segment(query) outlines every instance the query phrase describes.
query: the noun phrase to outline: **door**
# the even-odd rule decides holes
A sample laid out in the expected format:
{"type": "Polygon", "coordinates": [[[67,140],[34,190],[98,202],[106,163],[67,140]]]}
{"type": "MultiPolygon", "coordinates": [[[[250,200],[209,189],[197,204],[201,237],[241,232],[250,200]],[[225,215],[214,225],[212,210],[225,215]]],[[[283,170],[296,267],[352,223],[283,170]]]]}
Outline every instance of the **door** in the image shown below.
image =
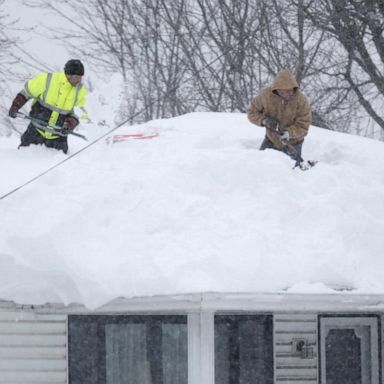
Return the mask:
{"type": "Polygon", "coordinates": [[[377,317],[320,317],[320,346],[321,380],[321,384],[379,384],[379,334],[378,330],[379,326],[377,317]]]}

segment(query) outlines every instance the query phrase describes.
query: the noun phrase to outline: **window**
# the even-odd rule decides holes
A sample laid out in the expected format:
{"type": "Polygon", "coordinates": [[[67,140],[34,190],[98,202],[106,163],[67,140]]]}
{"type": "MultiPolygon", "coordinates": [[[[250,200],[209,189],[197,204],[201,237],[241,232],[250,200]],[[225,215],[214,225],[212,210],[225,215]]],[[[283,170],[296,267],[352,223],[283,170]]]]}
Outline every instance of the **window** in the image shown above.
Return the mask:
{"type": "Polygon", "coordinates": [[[217,315],[214,320],[215,332],[215,384],[253,384],[258,383],[269,384],[273,384],[273,351],[272,328],[272,316],[264,315],[217,315]]]}
{"type": "Polygon", "coordinates": [[[69,384],[188,384],[188,368],[187,316],[134,315],[130,316],[102,315],[71,315],[68,319],[69,363],[69,384]]]}

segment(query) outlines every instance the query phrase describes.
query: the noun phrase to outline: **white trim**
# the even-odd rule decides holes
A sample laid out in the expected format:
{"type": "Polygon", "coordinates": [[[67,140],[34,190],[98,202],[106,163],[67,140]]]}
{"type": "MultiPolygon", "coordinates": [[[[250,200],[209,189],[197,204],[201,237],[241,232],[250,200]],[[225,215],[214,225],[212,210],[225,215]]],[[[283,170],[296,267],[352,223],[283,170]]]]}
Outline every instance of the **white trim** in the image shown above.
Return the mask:
{"type": "Polygon", "coordinates": [[[279,293],[201,293],[195,294],[127,298],[119,298],[112,301],[95,310],[95,312],[104,312],[161,311],[165,312],[172,311],[191,312],[203,310],[204,311],[234,311],[293,312],[336,312],[340,313],[345,312],[351,312],[355,313],[360,312],[384,312],[384,295],[327,294],[301,294],[279,293]]]}
{"type": "Polygon", "coordinates": [[[276,384],[277,382],[277,377],[276,372],[277,362],[276,349],[275,344],[276,338],[275,333],[276,327],[275,322],[276,324],[276,317],[273,313],[272,318],[272,345],[273,363],[273,383],[276,384]]]}
{"type": "Polygon", "coordinates": [[[71,304],[67,306],[60,304],[32,305],[22,305],[0,300],[0,311],[17,311],[41,313],[82,313],[86,314],[109,313],[154,313],[198,313],[202,311],[207,311],[272,312],[290,312],[304,313],[308,312],[367,313],[384,313],[384,295],[370,294],[337,293],[333,294],[293,294],[284,292],[278,293],[226,293],[198,293],[178,295],[163,295],[127,298],[117,298],[96,309],[90,309],[78,304],[71,304]]]}
{"type": "Polygon", "coordinates": [[[201,342],[200,335],[201,337],[200,322],[200,316],[198,313],[188,314],[188,384],[202,384],[201,377],[201,342]]]}
{"type": "Polygon", "coordinates": [[[69,333],[68,320],[68,316],[66,316],[66,383],[69,383],[69,333]]]}
{"type": "Polygon", "coordinates": [[[201,370],[201,379],[200,383],[209,384],[215,384],[215,375],[214,371],[215,367],[214,344],[214,312],[204,312],[204,311],[200,313],[201,339],[201,362],[200,366],[201,370]]]}

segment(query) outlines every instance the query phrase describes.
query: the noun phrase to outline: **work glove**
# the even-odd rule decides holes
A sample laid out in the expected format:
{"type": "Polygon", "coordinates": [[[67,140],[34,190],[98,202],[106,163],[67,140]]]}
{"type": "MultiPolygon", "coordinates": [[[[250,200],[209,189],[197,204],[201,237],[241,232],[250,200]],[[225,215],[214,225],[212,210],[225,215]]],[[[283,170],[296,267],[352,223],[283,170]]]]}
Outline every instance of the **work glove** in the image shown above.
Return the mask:
{"type": "Polygon", "coordinates": [[[14,118],[18,117],[17,116],[17,113],[19,109],[17,106],[13,105],[12,104],[11,108],[10,108],[8,113],[9,117],[14,118]]]}
{"type": "Polygon", "coordinates": [[[8,114],[11,118],[15,118],[17,117],[17,113],[22,106],[27,102],[27,100],[20,92],[15,98],[13,101],[8,113],[8,114]]]}
{"type": "Polygon", "coordinates": [[[276,131],[278,126],[279,122],[278,120],[272,117],[267,117],[262,120],[262,125],[266,127],[266,128],[271,130],[276,131]]]}
{"type": "Polygon", "coordinates": [[[279,138],[282,143],[288,142],[290,138],[290,135],[288,131],[284,131],[283,133],[279,134],[279,138]]]}
{"type": "Polygon", "coordinates": [[[75,127],[79,124],[79,122],[77,118],[73,116],[68,116],[65,120],[62,129],[62,133],[67,134],[73,131],[75,127]]]}

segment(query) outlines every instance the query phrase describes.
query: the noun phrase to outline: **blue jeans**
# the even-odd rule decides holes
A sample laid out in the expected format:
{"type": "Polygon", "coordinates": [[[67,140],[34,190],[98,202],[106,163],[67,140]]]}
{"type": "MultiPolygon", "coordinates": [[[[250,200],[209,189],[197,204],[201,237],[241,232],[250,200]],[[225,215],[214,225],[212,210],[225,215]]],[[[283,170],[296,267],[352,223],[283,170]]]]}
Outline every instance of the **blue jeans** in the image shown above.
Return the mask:
{"type": "Polygon", "coordinates": [[[292,151],[289,147],[286,146],[281,149],[276,148],[272,142],[270,141],[268,137],[265,137],[260,147],[260,150],[270,149],[274,149],[282,152],[286,154],[292,159],[296,161],[296,164],[299,164],[302,160],[301,156],[302,148],[303,141],[291,146],[296,150],[292,151]]]}

